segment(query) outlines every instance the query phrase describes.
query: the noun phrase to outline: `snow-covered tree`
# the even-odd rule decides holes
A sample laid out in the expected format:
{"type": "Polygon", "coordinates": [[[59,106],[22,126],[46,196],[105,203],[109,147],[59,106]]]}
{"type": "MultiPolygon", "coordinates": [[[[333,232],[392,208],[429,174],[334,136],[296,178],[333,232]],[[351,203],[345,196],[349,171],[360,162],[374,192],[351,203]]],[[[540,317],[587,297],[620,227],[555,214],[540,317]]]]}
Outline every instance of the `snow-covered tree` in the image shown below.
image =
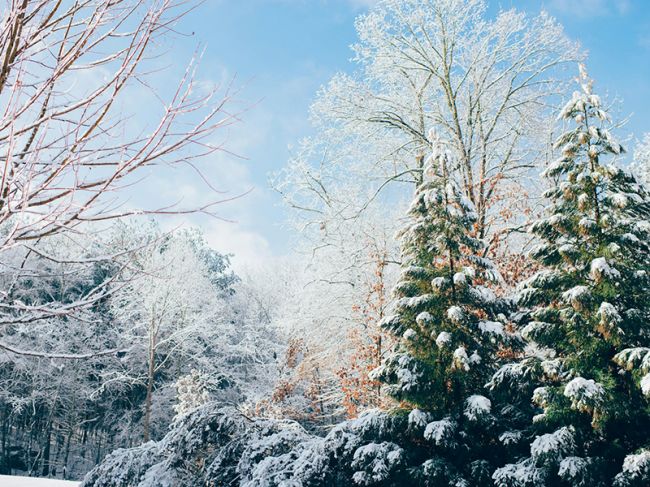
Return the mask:
{"type": "MultiPolygon", "coordinates": [[[[117,282],[110,298],[111,319],[121,330],[125,353],[122,359],[123,370],[109,370],[102,374],[107,385],[116,382],[126,382],[136,387],[140,384],[145,386],[143,429],[145,441],[150,438],[151,415],[156,412],[155,401],[163,401],[166,418],[174,399],[173,382],[194,368],[203,372],[220,392],[221,399],[237,403],[245,399],[254,399],[253,387],[245,391],[239,388],[254,377],[259,381],[259,391],[263,390],[269,377],[263,370],[268,365],[271,369],[277,345],[267,323],[259,321],[253,312],[255,306],[237,293],[233,276],[224,269],[216,254],[209,251],[200,235],[194,232],[176,232],[167,236],[154,227],[139,238],[136,227],[126,224],[120,234],[127,246],[141,239],[150,241],[135,254],[129,267],[122,271],[124,282],[117,282]],[[171,374],[173,378],[164,379],[171,374]]],[[[159,433],[166,429],[168,422],[162,418],[156,422],[159,433]]]]}
{"type": "Polygon", "coordinates": [[[529,230],[542,241],[531,254],[544,268],[522,285],[520,305],[533,307],[529,322],[522,330],[523,336],[537,346],[537,356],[518,364],[521,369],[540,369],[541,382],[531,398],[543,411],[534,418],[537,435],[531,445],[529,456],[498,470],[494,477],[498,486],[526,486],[568,485],[575,486],[643,485],[648,483],[648,458],[650,419],[647,349],[650,339],[650,303],[648,299],[650,260],[650,194],[631,175],[606,160],[624,152],[608,129],[609,119],[601,100],[592,90],[592,82],[581,66],[580,88],[562,110],[561,118],[573,125],[557,139],[556,146],[563,154],[544,171],[554,184],[547,194],[551,204],[547,215],[534,223],[529,230]]]}
{"type": "MultiPolygon", "coordinates": [[[[331,238],[340,221],[362,218],[366,210],[379,206],[388,207],[398,194],[410,198],[413,188],[421,179],[423,155],[429,151],[427,131],[433,127],[450,142],[458,156],[450,170],[464,193],[476,206],[478,231],[483,237],[503,222],[497,211],[518,198],[521,191],[508,195],[513,186],[522,187],[520,177],[542,163],[545,156],[546,134],[552,125],[551,96],[563,92],[566,76],[562,69],[581,56],[576,44],[568,40],[559,24],[545,13],[529,16],[514,9],[500,11],[493,17],[485,0],[387,0],[378,2],[355,22],[359,42],[353,45],[355,69],[352,74],[338,73],[319,94],[311,113],[317,134],[302,143],[286,170],[276,181],[276,187],[298,216],[301,224],[326,225],[331,238]]],[[[315,241],[314,248],[320,248],[323,242],[315,241]]]]}
{"type": "MultiPolygon", "coordinates": [[[[146,398],[146,344],[135,321],[121,320],[126,315],[113,312],[121,299],[129,313],[143,302],[138,292],[144,284],[136,274],[146,256],[153,252],[169,252],[178,258],[179,276],[192,279],[200,294],[187,293],[189,283],[175,288],[188,299],[187,307],[195,321],[183,326],[187,333],[170,337],[167,323],[163,328],[164,337],[171,338],[173,345],[159,345],[152,398],[151,436],[163,435],[172,420],[176,394],[174,383],[193,369],[204,371],[209,388],[209,399],[224,402],[254,401],[269,392],[277,373],[273,354],[280,349],[281,341],[251,295],[248,284],[240,282],[229,269],[228,259],[210,248],[197,230],[185,230],[163,235],[156,226],[124,222],[101,232],[58,234],[31,244],[31,251],[18,247],[5,253],[0,272],[0,284],[12,300],[25,303],[33,313],[55,301],[63,308],[60,315],[2,325],[5,346],[20,353],[0,352],[0,426],[5,433],[0,449],[0,473],[22,470],[29,474],[60,476],[64,465],[70,478],[79,478],[114,448],[132,446],[140,441],[146,398]],[[90,290],[106,282],[111,284],[110,292],[71,313],[65,312],[65,305],[84,300],[90,290]],[[197,295],[214,303],[210,312],[197,313],[197,295]]],[[[146,278],[159,278],[160,290],[173,284],[161,274],[162,269],[151,269],[146,278]]]]}
{"type": "Polygon", "coordinates": [[[497,412],[487,394],[486,384],[497,369],[499,352],[510,350],[515,341],[508,331],[505,316],[496,317],[503,308],[503,303],[488,286],[500,278],[491,262],[479,255],[485,243],[472,236],[477,217],[474,206],[449,176],[449,169],[453,162],[446,147],[432,130],[429,137],[434,151],[425,163],[423,178],[408,212],[407,226],[399,233],[402,245],[402,274],[393,292],[395,300],[382,325],[398,339],[396,347],[373,374],[386,384],[387,391],[400,405],[426,440],[432,443],[431,458],[418,467],[421,474],[434,463],[441,472],[437,485],[455,485],[462,480],[472,483],[482,482],[489,477],[489,466],[498,456],[497,412]]]}
{"type": "Polygon", "coordinates": [[[639,142],[635,148],[634,155],[634,160],[632,166],[632,170],[647,187],[650,185],[650,133],[646,133],[642,141],[639,142]]]}
{"type": "Polygon", "coordinates": [[[196,369],[192,369],[189,374],[179,378],[176,382],[177,397],[178,403],[174,406],[174,410],[178,416],[185,414],[201,406],[209,401],[209,394],[208,390],[207,377],[196,369]]]}

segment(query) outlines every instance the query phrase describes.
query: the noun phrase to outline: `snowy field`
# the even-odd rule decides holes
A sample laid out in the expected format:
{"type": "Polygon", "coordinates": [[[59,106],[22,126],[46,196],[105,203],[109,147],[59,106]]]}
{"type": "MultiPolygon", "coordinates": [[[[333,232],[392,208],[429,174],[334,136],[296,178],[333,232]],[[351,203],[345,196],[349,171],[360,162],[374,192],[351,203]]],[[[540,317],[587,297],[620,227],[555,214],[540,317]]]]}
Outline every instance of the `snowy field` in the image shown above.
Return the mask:
{"type": "Polygon", "coordinates": [[[31,477],[5,476],[0,475],[0,486],[3,487],[75,487],[79,485],[79,482],[68,481],[53,479],[49,479],[43,478],[43,479],[31,477]]]}

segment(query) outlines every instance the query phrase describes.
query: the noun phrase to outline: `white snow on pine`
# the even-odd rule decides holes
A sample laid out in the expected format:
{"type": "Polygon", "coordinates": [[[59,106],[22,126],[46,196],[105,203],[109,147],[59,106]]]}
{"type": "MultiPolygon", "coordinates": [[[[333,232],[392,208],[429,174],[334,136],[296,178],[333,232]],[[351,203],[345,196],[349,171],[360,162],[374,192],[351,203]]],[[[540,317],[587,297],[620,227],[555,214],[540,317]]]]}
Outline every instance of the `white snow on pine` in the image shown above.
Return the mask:
{"type": "Polygon", "coordinates": [[[564,395],[572,401],[572,406],[579,410],[589,410],[601,403],[605,395],[605,391],[602,385],[591,379],[586,379],[582,377],[577,377],[568,382],[564,390],[564,395]]]}
{"type": "Polygon", "coordinates": [[[479,328],[483,333],[488,334],[504,335],[504,326],[502,323],[494,321],[480,321],[478,324],[479,328]]]}
{"type": "Polygon", "coordinates": [[[472,395],[466,400],[464,414],[469,420],[474,421],[490,413],[491,409],[491,401],[487,397],[480,395],[472,395]]]}
{"type": "Polygon", "coordinates": [[[426,426],[431,416],[427,413],[417,408],[412,410],[409,414],[408,419],[409,426],[422,427],[426,426]]]}
{"type": "Polygon", "coordinates": [[[456,323],[461,323],[464,319],[464,313],[462,309],[458,306],[451,306],[447,311],[447,317],[452,321],[456,323]]]}
{"type": "Polygon", "coordinates": [[[616,279],[620,277],[620,272],[616,269],[610,265],[604,257],[593,259],[590,266],[590,275],[593,279],[598,280],[604,277],[611,279],[616,279]]]}
{"type": "Polygon", "coordinates": [[[559,460],[568,457],[572,453],[575,448],[575,442],[573,430],[567,427],[562,427],[554,432],[538,436],[531,445],[531,456],[535,462],[546,459],[550,459],[559,460]]]}
{"type": "Polygon", "coordinates": [[[650,373],[648,373],[640,380],[641,389],[644,395],[649,396],[650,396],[650,373]]]}
{"type": "Polygon", "coordinates": [[[627,474],[634,475],[638,475],[642,473],[645,469],[650,469],[650,450],[644,450],[637,454],[632,454],[625,457],[623,465],[623,472],[627,474]]]}
{"type": "Polygon", "coordinates": [[[451,341],[451,337],[450,333],[444,331],[440,333],[436,339],[436,345],[440,348],[442,348],[451,341]]]}
{"type": "Polygon", "coordinates": [[[453,434],[455,424],[448,418],[446,418],[441,420],[432,422],[427,425],[424,434],[424,438],[428,440],[433,441],[435,445],[439,446],[444,445],[453,434]]]}

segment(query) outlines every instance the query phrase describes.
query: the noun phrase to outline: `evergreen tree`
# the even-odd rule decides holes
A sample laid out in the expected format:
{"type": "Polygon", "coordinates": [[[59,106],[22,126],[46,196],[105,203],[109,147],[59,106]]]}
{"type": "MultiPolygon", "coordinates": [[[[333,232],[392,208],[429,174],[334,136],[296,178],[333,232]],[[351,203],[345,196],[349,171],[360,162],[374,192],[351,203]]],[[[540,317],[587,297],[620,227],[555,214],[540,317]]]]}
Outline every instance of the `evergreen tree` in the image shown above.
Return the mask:
{"type": "Polygon", "coordinates": [[[433,152],[426,162],[423,177],[408,212],[408,224],[400,234],[402,253],[402,274],[394,290],[393,311],[382,322],[382,326],[396,336],[397,344],[373,375],[385,384],[387,392],[398,402],[397,414],[408,415],[409,426],[415,436],[409,445],[403,445],[408,464],[417,465],[408,471],[425,485],[482,485],[488,481],[499,454],[497,431],[502,429],[500,411],[487,395],[485,386],[498,366],[498,355],[516,344],[503,315],[495,319],[504,304],[487,285],[500,278],[493,264],[481,255],[485,244],[472,235],[477,217],[473,204],[461,192],[449,175],[451,160],[442,142],[431,132],[433,152]]]}
{"type": "Polygon", "coordinates": [[[605,162],[605,157],[619,155],[624,151],[606,128],[610,120],[599,99],[592,91],[592,82],[581,67],[581,91],[576,92],[561,112],[561,118],[576,125],[560,136],[556,143],[563,155],[544,172],[553,185],[546,195],[551,201],[549,214],[532,225],[529,231],[543,242],[530,254],[545,268],[521,286],[521,305],[534,307],[530,321],[522,330],[522,336],[536,345],[537,355],[517,365],[540,370],[541,386],[533,393],[533,400],[543,411],[533,419],[537,435],[530,447],[530,454],[515,464],[510,464],[496,471],[494,478],[498,486],[625,486],[650,485],[650,409],[649,396],[650,348],[650,319],[649,283],[650,197],[631,174],[605,162]]]}

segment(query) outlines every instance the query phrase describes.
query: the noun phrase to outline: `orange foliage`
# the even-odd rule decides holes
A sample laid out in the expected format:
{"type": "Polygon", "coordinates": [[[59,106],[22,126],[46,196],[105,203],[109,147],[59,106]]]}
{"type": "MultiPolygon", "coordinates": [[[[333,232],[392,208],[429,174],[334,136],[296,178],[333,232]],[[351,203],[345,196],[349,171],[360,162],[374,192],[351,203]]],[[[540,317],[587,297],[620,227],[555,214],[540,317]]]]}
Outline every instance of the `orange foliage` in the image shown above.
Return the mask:
{"type": "Polygon", "coordinates": [[[351,332],[349,338],[354,351],[349,358],[349,362],[340,367],[336,372],[340,380],[340,386],[342,394],[342,404],[348,417],[355,417],[365,409],[384,406],[389,399],[382,396],[381,384],[369,377],[370,372],[381,364],[384,351],[388,349],[392,343],[390,336],[379,327],[379,322],[383,318],[386,306],[385,270],[387,257],[385,251],[373,251],[370,256],[375,264],[374,270],[369,280],[366,284],[367,291],[362,302],[354,306],[352,310],[355,320],[360,325],[351,332]]]}

